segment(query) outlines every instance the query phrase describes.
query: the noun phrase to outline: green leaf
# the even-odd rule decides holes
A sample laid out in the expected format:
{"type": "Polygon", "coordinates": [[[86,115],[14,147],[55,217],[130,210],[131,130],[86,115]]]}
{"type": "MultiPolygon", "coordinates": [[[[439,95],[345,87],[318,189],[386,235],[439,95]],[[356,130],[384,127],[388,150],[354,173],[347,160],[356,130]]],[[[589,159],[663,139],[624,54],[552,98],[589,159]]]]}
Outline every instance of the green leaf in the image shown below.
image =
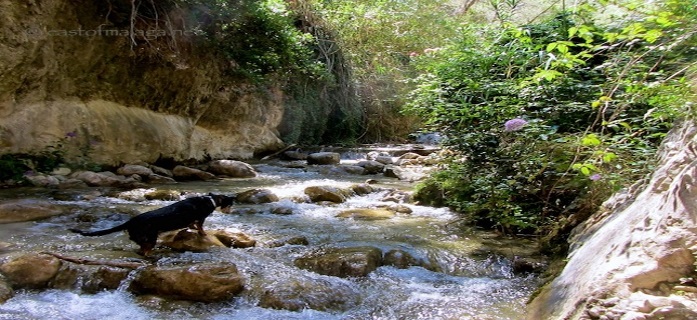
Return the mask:
{"type": "Polygon", "coordinates": [[[592,147],[600,145],[601,143],[600,139],[594,134],[590,134],[582,138],[581,143],[584,146],[592,147]]]}
{"type": "Polygon", "coordinates": [[[608,152],[603,155],[603,161],[604,163],[608,163],[611,162],[617,158],[617,156],[616,154],[611,152],[608,152]]]}

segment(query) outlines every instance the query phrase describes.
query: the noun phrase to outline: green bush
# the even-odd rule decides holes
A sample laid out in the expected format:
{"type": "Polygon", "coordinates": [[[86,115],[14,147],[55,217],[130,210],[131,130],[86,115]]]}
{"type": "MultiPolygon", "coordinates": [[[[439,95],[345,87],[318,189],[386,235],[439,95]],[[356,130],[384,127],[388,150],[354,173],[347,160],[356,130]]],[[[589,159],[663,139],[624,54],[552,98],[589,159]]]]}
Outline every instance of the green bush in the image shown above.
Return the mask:
{"type": "Polygon", "coordinates": [[[676,118],[687,114],[686,107],[692,98],[684,77],[685,66],[693,63],[695,38],[694,33],[694,7],[672,0],[657,8],[642,8],[643,20],[636,21],[639,10],[632,11],[632,20],[616,20],[612,26],[592,23],[598,12],[592,7],[582,6],[572,14],[565,12],[536,24],[507,28],[467,27],[461,31],[462,37],[446,50],[440,52],[438,61],[424,61],[423,71],[407,111],[425,118],[431,129],[441,132],[448,138],[444,145],[456,154],[446,169],[421,185],[417,191],[417,198],[450,206],[480,225],[510,233],[527,233],[540,232],[563,217],[573,214],[586,215],[594,210],[612,191],[641,179],[649,172],[657,146],[676,118]]]}

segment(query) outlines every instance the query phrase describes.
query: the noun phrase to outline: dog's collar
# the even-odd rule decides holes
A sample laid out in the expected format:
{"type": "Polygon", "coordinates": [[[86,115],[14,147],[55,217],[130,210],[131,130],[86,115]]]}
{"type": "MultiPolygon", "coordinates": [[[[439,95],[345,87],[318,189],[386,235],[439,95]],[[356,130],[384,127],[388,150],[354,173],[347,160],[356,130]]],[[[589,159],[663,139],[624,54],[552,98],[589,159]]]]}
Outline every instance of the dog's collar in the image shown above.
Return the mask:
{"type": "Polygon", "coordinates": [[[213,198],[214,197],[208,196],[204,196],[204,197],[209,199],[213,205],[214,207],[214,208],[218,206],[216,202],[213,198]]]}

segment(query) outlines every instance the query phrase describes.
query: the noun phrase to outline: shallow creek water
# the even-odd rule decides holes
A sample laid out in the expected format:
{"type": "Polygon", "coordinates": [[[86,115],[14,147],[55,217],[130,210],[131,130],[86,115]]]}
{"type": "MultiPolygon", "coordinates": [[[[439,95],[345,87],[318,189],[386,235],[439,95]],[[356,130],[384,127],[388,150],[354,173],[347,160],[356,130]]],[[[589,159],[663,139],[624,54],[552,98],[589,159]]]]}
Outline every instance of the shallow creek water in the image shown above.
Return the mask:
{"type": "MultiPolygon", "coordinates": [[[[255,178],[157,185],[158,189],[174,189],[187,192],[233,193],[259,187],[270,189],[283,199],[276,203],[252,206],[258,213],[227,214],[216,211],[206,220],[205,229],[230,229],[247,233],[261,244],[286,237],[305,236],[310,245],[288,245],[273,248],[261,246],[244,249],[219,248],[202,253],[175,252],[160,248],[158,263],[182,261],[190,262],[227,261],[236,264],[250,288],[265,288],[293,273],[301,278],[338,283],[359,294],[360,302],[344,311],[320,311],[308,309],[297,311],[267,309],[258,306],[258,290],[247,289],[230,301],[218,303],[197,303],[138,297],[128,291],[128,278],[118,290],[89,294],[74,290],[18,291],[15,296],[0,306],[0,319],[336,319],[518,319],[522,317],[525,303],[537,284],[535,275],[514,275],[509,257],[520,252],[529,252],[534,244],[526,241],[500,238],[490,233],[466,229],[460,225],[456,215],[446,209],[407,204],[414,212],[386,220],[366,221],[334,217],[343,209],[372,207],[381,204],[385,192],[353,197],[343,204],[332,206],[293,202],[289,198],[302,196],[304,187],[316,185],[349,186],[372,176],[328,175],[316,170],[291,169],[269,164],[255,165],[260,174],[255,178]],[[341,278],[321,275],[295,267],[293,260],[319,248],[373,246],[385,251],[401,249],[420,259],[426,259],[438,265],[439,273],[421,267],[397,268],[385,265],[363,278],[341,278]],[[272,210],[279,207],[291,209],[293,213],[289,215],[272,214],[272,210]],[[508,251],[510,255],[493,254],[508,251]]],[[[50,251],[72,256],[140,259],[134,252],[138,248],[121,232],[100,237],[82,237],[66,230],[77,225],[79,212],[39,221],[0,225],[0,242],[10,243],[17,251],[50,251]]],[[[0,191],[0,200],[11,198],[53,198],[57,203],[103,210],[104,218],[87,225],[89,229],[109,228],[126,218],[114,212],[117,208],[129,208],[142,212],[171,203],[164,201],[133,202],[102,195],[90,201],[70,200],[70,196],[57,191],[18,189],[0,191]]],[[[414,185],[376,175],[380,187],[408,190],[414,185]]]]}

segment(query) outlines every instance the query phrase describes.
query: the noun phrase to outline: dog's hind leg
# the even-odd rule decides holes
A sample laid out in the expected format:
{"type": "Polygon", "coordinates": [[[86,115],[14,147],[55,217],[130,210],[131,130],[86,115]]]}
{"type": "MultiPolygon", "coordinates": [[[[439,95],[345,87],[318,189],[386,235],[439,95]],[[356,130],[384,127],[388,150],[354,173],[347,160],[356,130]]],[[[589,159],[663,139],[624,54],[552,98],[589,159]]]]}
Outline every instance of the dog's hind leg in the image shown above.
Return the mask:
{"type": "Polygon", "coordinates": [[[148,242],[146,243],[142,243],[138,245],[140,245],[140,249],[136,252],[139,254],[143,256],[147,257],[154,247],[156,245],[153,243],[148,242]]]}

